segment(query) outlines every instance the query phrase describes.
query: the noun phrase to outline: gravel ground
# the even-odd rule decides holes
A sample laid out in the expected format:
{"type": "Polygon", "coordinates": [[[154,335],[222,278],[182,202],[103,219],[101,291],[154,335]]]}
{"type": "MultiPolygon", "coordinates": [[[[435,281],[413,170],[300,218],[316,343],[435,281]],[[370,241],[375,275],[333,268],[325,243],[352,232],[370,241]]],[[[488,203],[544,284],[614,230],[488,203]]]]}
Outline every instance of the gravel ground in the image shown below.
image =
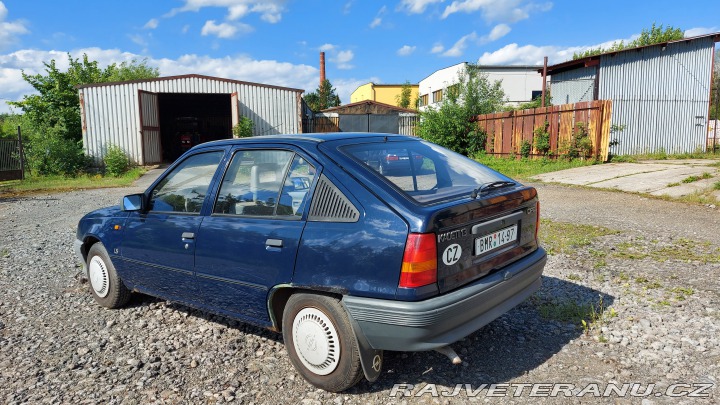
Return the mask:
{"type": "MultiPolygon", "coordinates": [[[[720,376],[720,250],[714,239],[720,229],[717,210],[600,191],[539,185],[543,217],[553,219],[548,228],[560,221],[596,225],[612,228],[581,244],[555,249],[546,266],[542,289],[527,302],[453,346],[464,361],[457,367],[437,352],[386,353],[384,372],[375,384],[364,382],[345,393],[333,394],[318,390],[304,381],[291,366],[280,335],[183,306],[136,294],[127,308],[107,311],[94,303],[71,249],[77,220],[89,210],[117,203],[119,197],[137,189],[96,190],[0,200],[0,403],[307,403],[451,403],[459,398],[444,397],[460,383],[459,399],[470,402],[496,400],[515,403],[718,403],[718,380],[720,376]],[[672,384],[713,384],[708,398],[662,396],[672,384]],[[575,391],[560,391],[559,398],[533,397],[529,387],[518,393],[524,383],[571,384],[575,391]],[[598,398],[587,387],[598,387],[602,393],[609,384],[640,384],[634,396],[598,398]],[[393,390],[393,384],[406,384],[408,396],[393,390]],[[504,398],[487,398],[504,390],[504,398]],[[641,396],[654,383],[653,392],[641,396]]],[[[702,386],[676,385],[671,393],[685,392],[702,386]]]]}

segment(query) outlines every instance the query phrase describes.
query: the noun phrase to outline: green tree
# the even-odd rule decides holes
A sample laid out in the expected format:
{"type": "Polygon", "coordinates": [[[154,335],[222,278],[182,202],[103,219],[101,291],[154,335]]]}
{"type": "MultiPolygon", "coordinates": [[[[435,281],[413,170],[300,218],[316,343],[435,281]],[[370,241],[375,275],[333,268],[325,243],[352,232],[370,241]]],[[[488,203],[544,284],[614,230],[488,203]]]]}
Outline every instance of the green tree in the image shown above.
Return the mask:
{"type": "Polygon", "coordinates": [[[404,108],[409,108],[411,104],[412,87],[409,81],[406,81],[401,87],[400,94],[396,95],[397,106],[404,108]]]}
{"type": "Polygon", "coordinates": [[[650,29],[643,29],[639,37],[627,44],[623,41],[615,42],[608,48],[597,48],[574,54],[572,59],[574,60],[609,52],[617,51],[625,49],[638,47],[677,40],[684,39],[684,30],[670,26],[664,27],[662,24],[658,26],[654,22],[650,29]]]}
{"type": "Polygon", "coordinates": [[[332,87],[332,85],[330,81],[326,79],[320,85],[315,92],[309,93],[303,97],[307,105],[314,111],[320,111],[329,108],[339,106],[341,102],[339,97],[336,93],[336,89],[332,87]]]}
{"type": "Polygon", "coordinates": [[[97,61],[91,61],[85,53],[80,61],[68,54],[69,68],[65,71],[59,69],[55,60],[44,62],[45,72],[33,75],[23,73],[23,77],[35,90],[37,94],[25,95],[21,101],[7,103],[22,110],[23,133],[28,134],[29,144],[27,145],[29,165],[37,175],[54,174],[74,175],[84,168],[87,160],[84,155],[81,141],[82,135],[79,99],[77,86],[95,83],[152,78],[159,76],[158,70],[147,66],[147,62],[134,60],[117,64],[112,64],[103,69],[97,61]]]}
{"type": "Polygon", "coordinates": [[[148,67],[146,61],[139,62],[135,60],[119,64],[112,64],[104,69],[100,68],[97,61],[90,61],[86,53],[81,60],[72,58],[68,53],[69,67],[65,73],[59,69],[54,59],[49,62],[44,62],[45,74],[28,75],[23,71],[22,78],[33,87],[38,94],[25,95],[21,101],[7,103],[20,108],[31,125],[31,130],[38,133],[47,132],[52,128],[65,139],[78,141],[82,138],[79,99],[77,86],[88,84],[115,81],[143,79],[158,77],[159,73],[157,69],[148,67]]]}
{"type": "Polygon", "coordinates": [[[416,134],[422,138],[446,147],[463,154],[471,155],[483,149],[485,136],[470,119],[477,115],[500,111],[505,100],[505,95],[500,81],[490,82],[486,76],[477,65],[469,64],[458,74],[458,84],[446,88],[445,95],[438,109],[430,107],[420,113],[420,119],[416,129],[416,134]],[[481,138],[483,142],[476,142],[475,137],[481,138]]]}

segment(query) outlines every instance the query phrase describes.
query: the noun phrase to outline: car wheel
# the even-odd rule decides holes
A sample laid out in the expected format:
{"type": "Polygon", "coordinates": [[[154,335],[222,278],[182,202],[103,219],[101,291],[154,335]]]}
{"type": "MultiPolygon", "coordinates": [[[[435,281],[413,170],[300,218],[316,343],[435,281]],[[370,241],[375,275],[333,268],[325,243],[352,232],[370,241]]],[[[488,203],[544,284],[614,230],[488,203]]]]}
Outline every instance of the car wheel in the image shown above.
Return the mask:
{"type": "Polygon", "coordinates": [[[360,361],[359,347],[347,314],[336,298],[322,295],[308,294],[297,294],[290,297],[283,314],[283,338],[292,364],[308,382],[319,388],[332,392],[343,391],[355,385],[363,377],[360,361]]]}
{"type": "Polygon", "coordinates": [[[96,301],[101,305],[108,308],[119,308],[123,306],[128,302],[131,293],[123,283],[117,274],[115,269],[103,244],[99,242],[93,245],[90,249],[87,258],[87,273],[89,281],[89,287],[92,294],[96,301]]]}

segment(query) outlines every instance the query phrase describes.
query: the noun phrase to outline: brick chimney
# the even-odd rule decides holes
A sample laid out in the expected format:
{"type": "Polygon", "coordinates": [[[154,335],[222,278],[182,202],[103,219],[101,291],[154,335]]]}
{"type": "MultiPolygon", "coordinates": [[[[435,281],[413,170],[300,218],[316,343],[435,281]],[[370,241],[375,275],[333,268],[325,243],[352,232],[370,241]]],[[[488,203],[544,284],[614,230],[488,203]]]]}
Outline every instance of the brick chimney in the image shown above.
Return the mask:
{"type": "Polygon", "coordinates": [[[325,52],[320,52],[320,86],[324,82],[326,78],[325,65],[325,52]]]}

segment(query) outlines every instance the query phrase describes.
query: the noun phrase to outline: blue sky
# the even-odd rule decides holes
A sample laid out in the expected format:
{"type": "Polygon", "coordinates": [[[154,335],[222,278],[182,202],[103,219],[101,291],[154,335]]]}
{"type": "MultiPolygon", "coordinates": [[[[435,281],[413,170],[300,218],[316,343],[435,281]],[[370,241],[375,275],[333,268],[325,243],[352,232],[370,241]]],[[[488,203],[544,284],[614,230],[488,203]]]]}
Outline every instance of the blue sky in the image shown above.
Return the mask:
{"type": "Polygon", "coordinates": [[[391,1],[329,0],[158,0],[90,1],[0,0],[0,112],[10,111],[4,100],[16,100],[33,90],[21,79],[21,71],[37,73],[42,71],[42,62],[56,59],[59,66],[66,66],[66,52],[78,57],[85,53],[102,64],[145,58],[164,75],[195,73],[290,87],[312,91],[317,87],[319,51],[326,51],[328,77],[336,88],[343,102],[349,102],[350,94],[358,85],[372,81],[378,83],[416,83],[436,70],[464,61],[495,65],[518,64],[541,64],[543,56],[548,56],[551,64],[569,60],[574,52],[619,40],[630,40],[654,22],[681,28],[690,36],[720,31],[720,2],[702,0],[689,2],[665,1],[641,2],[608,0],[604,2],[525,0],[397,0],[391,1]]]}

